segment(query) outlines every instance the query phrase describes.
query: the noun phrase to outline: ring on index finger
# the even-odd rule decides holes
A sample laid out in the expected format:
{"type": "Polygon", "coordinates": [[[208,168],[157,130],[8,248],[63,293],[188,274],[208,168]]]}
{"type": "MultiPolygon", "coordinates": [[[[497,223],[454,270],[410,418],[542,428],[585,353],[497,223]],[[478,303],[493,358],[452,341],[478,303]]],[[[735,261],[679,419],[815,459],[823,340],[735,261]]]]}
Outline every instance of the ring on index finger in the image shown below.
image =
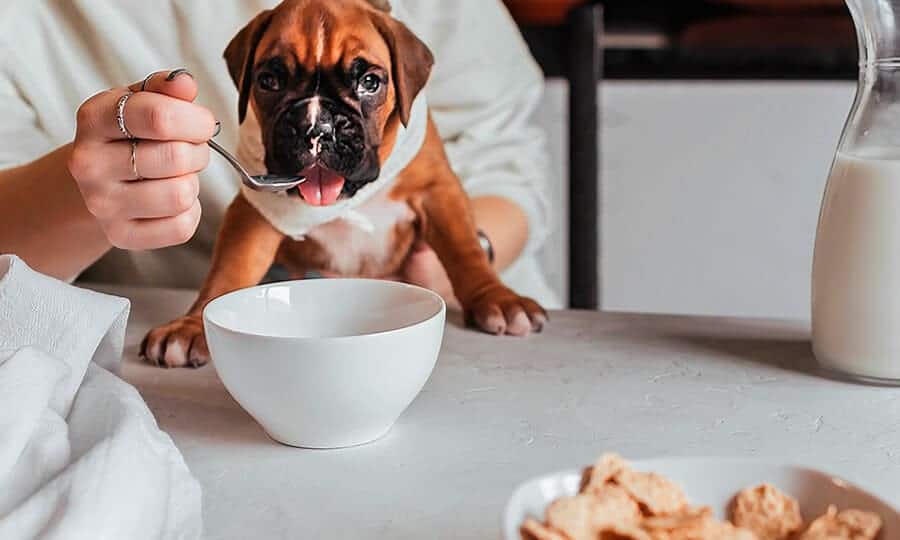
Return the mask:
{"type": "Polygon", "coordinates": [[[134,140],[135,138],[127,128],[125,120],[125,109],[128,99],[135,93],[128,91],[121,97],[119,99],[116,106],[116,122],[121,133],[129,140],[134,140]]]}
{"type": "Polygon", "coordinates": [[[140,86],[140,91],[146,91],[146,89],[147,85],[152,78],[156,73],[157,72],[152,72],[146,76],[143,80],[140,86]]]}

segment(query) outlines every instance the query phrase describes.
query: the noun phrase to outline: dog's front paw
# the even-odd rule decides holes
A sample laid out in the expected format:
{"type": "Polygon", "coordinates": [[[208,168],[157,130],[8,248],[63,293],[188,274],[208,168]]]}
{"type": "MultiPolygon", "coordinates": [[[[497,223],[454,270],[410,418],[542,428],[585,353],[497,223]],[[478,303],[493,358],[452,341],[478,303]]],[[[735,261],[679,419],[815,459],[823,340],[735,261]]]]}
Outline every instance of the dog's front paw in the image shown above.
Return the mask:
{"type": "Polygon", "coordinates": [[[209,354],[203,330],[202,321],[199,316],[185,316],[170,323],[151,330],[146,336],[140,346],[140,354],[148,363],[162,367],[199,367],[205,365],[209,360],[209,354]]]}
{"type": "Polygon", "coordinates": [[[466,306],[467,320],[487,333],[498,335],[526,336],[533,332],[540,332],[549,320],[547,313],[538,303],[531,299],[520,296],[506,287],[499,286],[482,294],[466,306]]]}

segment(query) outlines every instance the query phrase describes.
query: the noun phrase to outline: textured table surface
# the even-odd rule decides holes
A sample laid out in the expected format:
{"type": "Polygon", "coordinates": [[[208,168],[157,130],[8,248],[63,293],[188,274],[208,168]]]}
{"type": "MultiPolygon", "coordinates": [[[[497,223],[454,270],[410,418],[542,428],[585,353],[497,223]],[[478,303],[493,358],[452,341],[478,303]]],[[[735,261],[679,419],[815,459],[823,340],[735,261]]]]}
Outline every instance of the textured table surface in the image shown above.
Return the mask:
{"type": "Polygon", "coordinates": [[[437,367],[426,387],[385,439],[364,447],[332,451],[306,451],[278,445],[228,396],[211,366],[196,370],[163,370],[138,363],[136,347],[148,327],[179,315],[194,298],[191,292],[150,289],[116,289],[133,300],[123,377],[138,388],[161,425],[174,439],[203,488],[205,531],[209,539],[368,538],[403,539],[442,538],[499,538],[501,511],[515,485],[535,475],[587,464],[603,451],[614,450],[632,458],[672,456],[727,456],[760,458],[811,465],[846,477],[900,505],[900,390],[854,385],[817,376],[808,342],[808,325],[792,322],[564,312],[555,313],[549,330],[530,339],[494,338],[459,328],[458,318],[451,318],[437,367]]]}

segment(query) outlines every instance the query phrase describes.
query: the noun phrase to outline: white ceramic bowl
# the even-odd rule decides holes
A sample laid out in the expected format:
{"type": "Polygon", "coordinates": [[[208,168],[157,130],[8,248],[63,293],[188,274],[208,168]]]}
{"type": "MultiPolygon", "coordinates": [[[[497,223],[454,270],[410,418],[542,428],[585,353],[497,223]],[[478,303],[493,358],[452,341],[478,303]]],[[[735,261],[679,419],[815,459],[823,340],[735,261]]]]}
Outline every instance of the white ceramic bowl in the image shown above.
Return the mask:
{"type": "MultiPolygon", "coordinates": [[[[809,521],[824,513],[829,504],[834,504],[840,509],[852,508],[875,512],[882,517],[885,524],[879,539],[889,540],[900,538],[900,514],[897,509],[875,495],[827,473],[804,467],[753,460],[718,458],[697,458],[693,459],[659,459],[629,462],[635,470],[661,473],[682,487],[693,504],[710,506],[719,519],[728,519],[727,508],[732,498],[742,489],[767,482],[797,499],[804,519],[809,521]]],[[[546,508],[554,500],[562,496],[576,494],[580,485],[581,470],[571,470],[534,478],[519,486],[508,501],[503,519],[505,540],[521,540],[519,527],[528,516],[543,520],[546,508]]]]}
{"type": "Polygon", "coordinates": [[[202,314],[212,361],[224,385],[239,404],[258,421],[272,438],[287,445],[311,448],[337,448],[363,444],[383,437],[422,389],[435,365],[444,332],[445,306],[440,296],[421,288],[389,281],[346,279],[314,279],[265,285],[233,292],[211,301],[202,314]]]}

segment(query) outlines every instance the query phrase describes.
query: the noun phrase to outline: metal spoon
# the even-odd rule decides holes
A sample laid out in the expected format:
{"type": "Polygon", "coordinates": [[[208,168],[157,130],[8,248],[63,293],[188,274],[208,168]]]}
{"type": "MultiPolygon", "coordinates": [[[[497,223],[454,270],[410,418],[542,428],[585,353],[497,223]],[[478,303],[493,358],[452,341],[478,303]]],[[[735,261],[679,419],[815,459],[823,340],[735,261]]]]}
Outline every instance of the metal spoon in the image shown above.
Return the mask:
{"type": "Polygon", "coordinates": [[[268,174],[264,175],[250,175],[235,157],[216,142],[210,139],[207,144],[228,161],[239,174],[244,185],[256,191],[269,192],[275,192],[286,191],[295,187],[306,181],[306,178],[302,176],[290,176],[288,177],[268,174]]]}

